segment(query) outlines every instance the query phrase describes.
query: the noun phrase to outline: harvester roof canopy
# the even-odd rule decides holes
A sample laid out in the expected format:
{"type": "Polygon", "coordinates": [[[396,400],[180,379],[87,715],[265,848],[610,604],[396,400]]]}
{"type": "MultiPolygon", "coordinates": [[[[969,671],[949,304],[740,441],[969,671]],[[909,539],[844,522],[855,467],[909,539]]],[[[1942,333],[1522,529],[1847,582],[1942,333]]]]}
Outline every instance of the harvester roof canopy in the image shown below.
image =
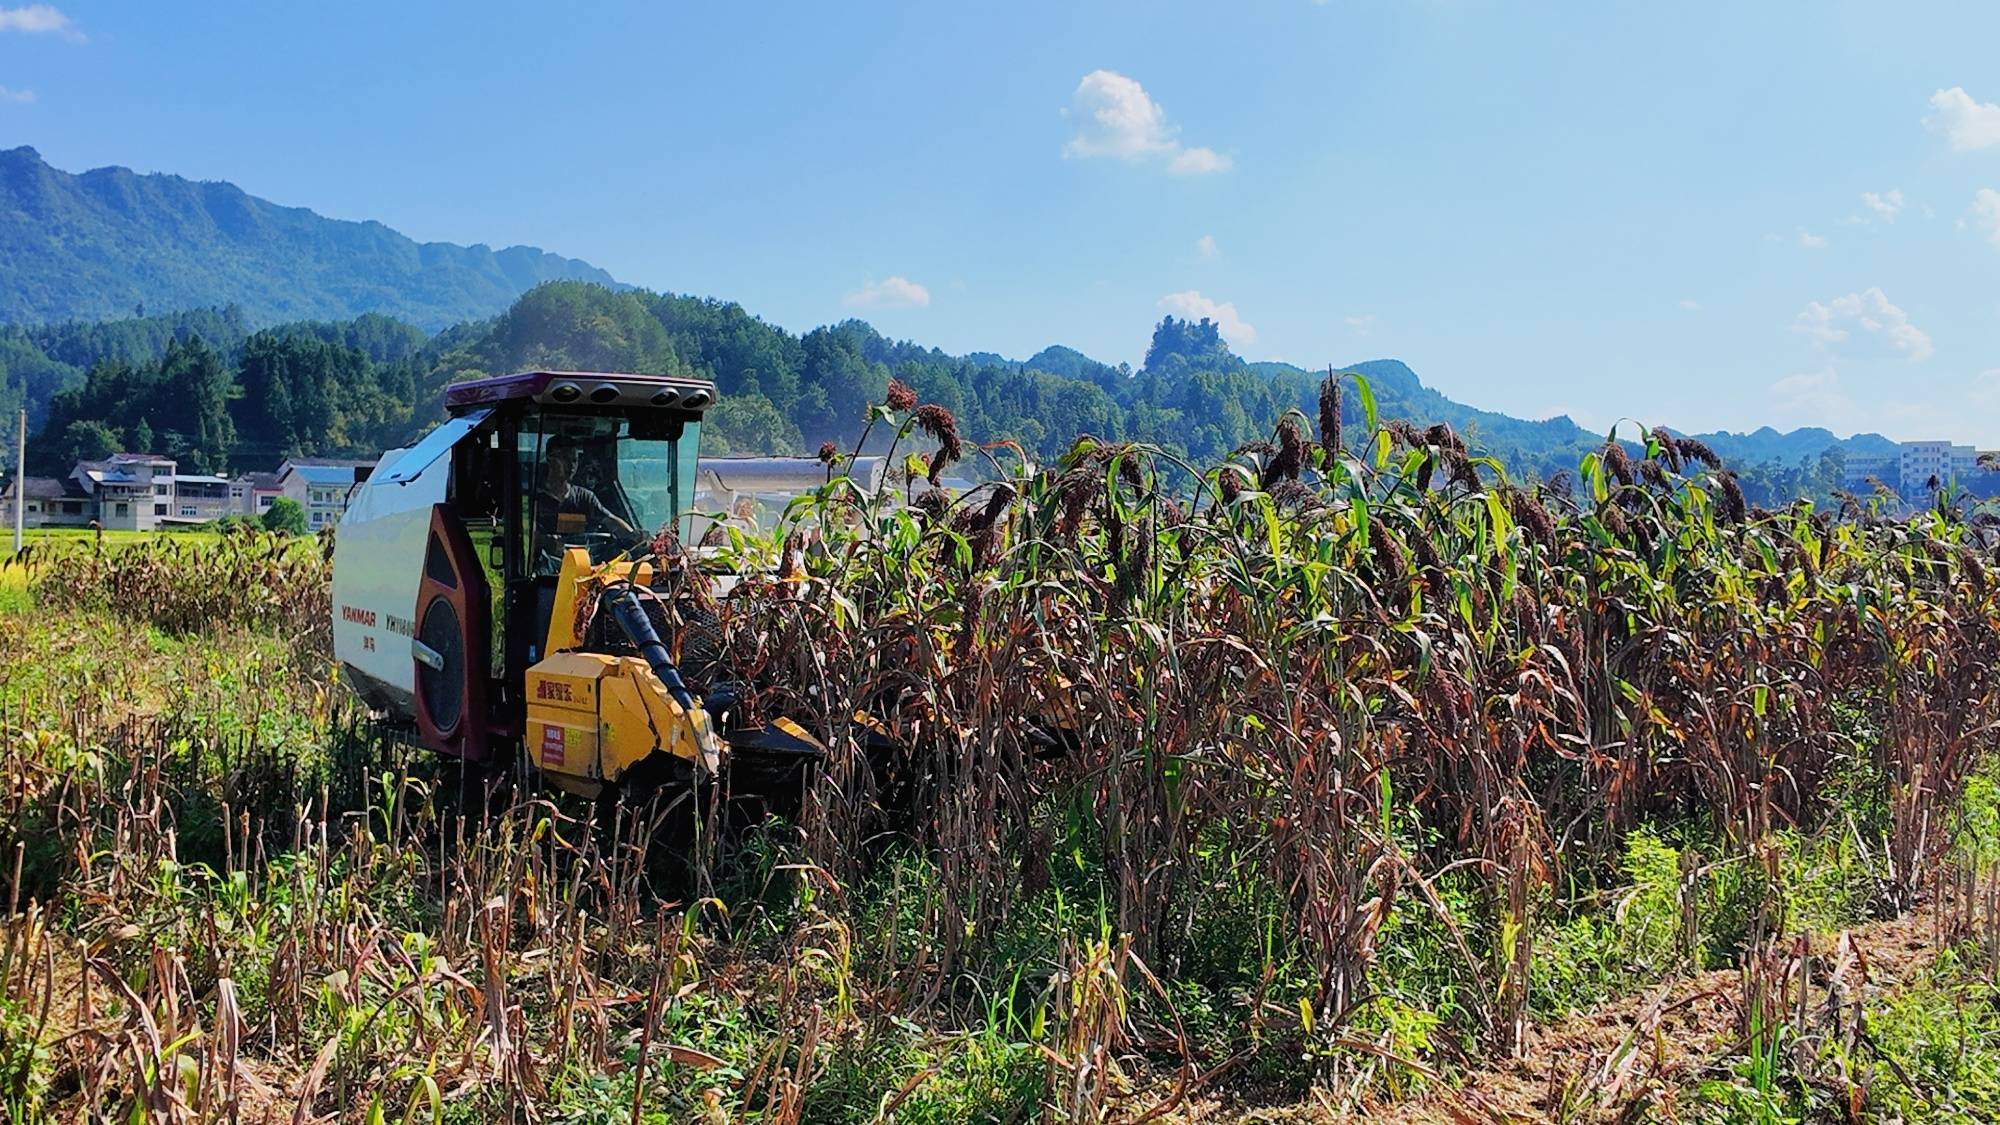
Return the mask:
{"type": "Polygon", "coordinates": [[[545,404],[647,407],[699,414],[716,401],[716,388],[711,382],[688,378],[647,374],[562,371],[530,371],[453,384],[446,389],[446,408],[454,414],[507,401],[527,400],[545,404]]]}

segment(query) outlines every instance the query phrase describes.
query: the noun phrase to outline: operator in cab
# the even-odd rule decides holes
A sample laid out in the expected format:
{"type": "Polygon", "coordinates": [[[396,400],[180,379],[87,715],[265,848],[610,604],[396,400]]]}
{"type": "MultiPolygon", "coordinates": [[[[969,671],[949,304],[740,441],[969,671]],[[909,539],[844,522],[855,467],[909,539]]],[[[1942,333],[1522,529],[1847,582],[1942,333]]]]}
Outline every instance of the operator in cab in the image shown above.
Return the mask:
{"type": "Polygon", "coordinates": [[[634,529],[628,522],[609,511],[593,490],[573,483],[578,451],[577,442],[566,434],[551,437],[544,450],[542,479],[534,494],[534,521],[537,547],[536,572],[550,575],[559,572],[563,547],[585,541],[586,536],[613,532],[634,535],[634,529]]]}

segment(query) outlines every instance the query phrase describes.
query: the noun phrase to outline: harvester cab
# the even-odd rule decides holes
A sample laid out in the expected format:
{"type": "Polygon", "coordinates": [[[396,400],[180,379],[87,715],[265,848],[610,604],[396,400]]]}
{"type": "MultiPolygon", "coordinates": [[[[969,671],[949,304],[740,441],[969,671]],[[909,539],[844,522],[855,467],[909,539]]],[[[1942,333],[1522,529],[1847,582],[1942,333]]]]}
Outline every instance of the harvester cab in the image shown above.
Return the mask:
{"type": "Polygon", "coordinates": [[[515,751],[558,786],[589,797],[626,782],[700,782],[754,762],[758,778],[792,775],[822,754],[818,744],[788,720],[750,725],[738,714],[741,686],[730,681],[711,610],[693,586],[692,559],[678,546],[691,535],[700,425],[717,392],[704,381],[635,374],[529,372],[452,385],[445,396],[449,418],[409,448],[389,452],[355,492],[337,531],[332,593],[335,653],[351,686],[371,708],[410,727],[419,742],[441,753],[477,762],[515,751]]]}

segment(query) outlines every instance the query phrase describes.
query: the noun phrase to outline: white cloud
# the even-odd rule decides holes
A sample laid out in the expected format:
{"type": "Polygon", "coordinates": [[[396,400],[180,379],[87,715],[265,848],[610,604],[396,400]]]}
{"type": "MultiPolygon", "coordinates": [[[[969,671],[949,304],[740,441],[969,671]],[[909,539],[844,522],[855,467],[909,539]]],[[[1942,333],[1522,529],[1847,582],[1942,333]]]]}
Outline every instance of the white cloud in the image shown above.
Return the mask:
{"type": "Polygon", "coordinates": [[[1345,324],[1358,335],[1368,335],[1376,325],[1377,319],[1374,314],[1351,314],[1343,318],[1345,324]]]}
{"type": "Polygon", "coordinates": [[[1233,163],[1231,158],[1205,147],[1191,147],[1182,149],[1173,156],[1168,166],[1172,173],[1185,175],[1196,175],[1230,170],[1233,163]]]}
{"type": "Polygon", "coordinates": [[[882,281],[867,280],[860,289],[848,293],[842,298],[845,305],[858,307],[904,308],[928,306],[931,300],[928,288],[901,276],[892,276],[882,281]]]}
{"type": "Polygon", "coordinates": [[[1072,106],[1064,113],[1077,119],[1077,131],[1063,148],[1065,158],[1108,157],[1130,161],[1164,161],[1169,171],[1178,174],[1202,174],[1229,170],[1232,159],[1209,148],[1184,146],[1178,138],[1178,127],[1168,123],[1164,111],[1134,78],[1101,68],[1084,76],[1072,96],[1072,106]]]}
{"type": "Polygon", "coordinates": [[[1100,69],[1084,76],[1072,97],[1074,111],[1081,117],[1076,135],[1065,145],[1064,155],[1074,157],[1109,156],[1128,159],[1170,153],[1179,148],[1162,110],[1137,81],[1116,72],[1100,69]]]}
{"type": "Polygon", "coordinates": [[[1863,380],[1859,387],[1865,397],[1857,399],[1831,363],[1815,370],[1798,372],[1774,381],[1767,390],[1773,416],[1766,418],[1781,429],[1814,424],[1842,433],[1876,431],[1895,436],[1933,438],[1977,429],[1979,422],[1969,423],[1962,399],[1954,396],[1955,409],[1941,409],[1933,396],[1911,396],[1907,391],[1889,392],[1885,399],[1878,380],[1863,380]]]}
{"type": "Polygon", "coordinates": [[[1215,237],[1205,234],[1196,241],[1196,248],[1199,256],[1204,259],[1212,259],[1218,255],[1219,249],[1215,237]]]}
{"type": "Polygon", "coordinates": [[[56,8],[46,4],[34,4],[22,7],[0,7],[0,32],[16,31],[28,34],[57,34],[76,42],[83,42],[85,37],[68,16],[56,8]]]}
{"type": "Polygon", "coordinates": [[[1825,426],[1837,432],[1853,432],[1882,427],[1892,412],[1864,410],[1844,385],[1831,363],[1817,370],[1801,370],[1770,384],[1768,420],[1781,428],[1796,426],[1825,426]]]}
{"type": "Polygon", "coordinates": [[[1700,303],[1694,299],[1690,298],[1683,298],[1678,301],[1678,305],[1682,310],[1691,312],[1698,311],[1701,307],[1700,303]]]}
{"type": "Polygon", "coordinates": [[[1828,303],[1810,302],[1797,318],[1794,329],[1809,335],[1830,351],[1838,344],[1850,350],[1867,345],[1917,361],[1929,358],[1934,349],[1928,334],[1910,322],[1904,310],[1890,302],[1878,286],[1837,298],[1828,303]],[[1865,335],[1860,340],[1855,337],[1857,330],[1865,335]]]}
{"type": "Polygon", "coordinates": [[[1940,89],[1929,99],[1937,114],[1924,118],[1930,128],[1946,133],[1954,149],[1965,151],[2000,145],[2000,104],[1975,102],[1962,87],[1954,87],[1948,90],[1940,89]]]}
{"type": "Polygon", "coordinates": [[[1255,343],[1256,333],[1253,327],[1242,320],[1233,302],[1217,302],[1194,290],[1166,294],[1158,301],[1159,306],[1190,320],[1207,319],[1215,322],[1219,330],[1232,346],[1240,348],[1255,343]]]}
{"type": "Polygon", "coordinates": [[[1861,198],[1865,205],[1887,222],[1893,222],[1904,206],[1905,200],[1899,189],[1892,189],[1885,193],[1865,192],[1861,193],[1861,198]]]}
{"type": "Polygon", "coordinates": [[[1800,247],[1808,249],[1819,249],[1828,246],[1828,241],[1825,237],[1812,233],[1801,227],[1797,231],[1797,240],[1800,247]]]}
{"type": "Polygon", "coordinates": [[[1834,368],[1830,364],[1816,371],[1795,373],[1775,381],[1769,389],[1773,403],[1793,414],[1784,421],[1795,423],[1804,415],[1813,422],[1840,421],[1853,416],[1854,404],[1845,391],[1834,368]]]}
{"type": "Polygon", "coordinates": [[[27,89],[14,90],[4,86],[0,86],[0,102],[31,103],[37,101],[37,95],[33,90],[27,89]]]}
{"type": "Polygon", "coordinates": [[[1975,223],[1985,230],[1987,236],[1996,246],[2000,246],[2000,193],[1990,188],[1981,188],[1976,195],[1973,206],[1974,218],[1975,223]]]}

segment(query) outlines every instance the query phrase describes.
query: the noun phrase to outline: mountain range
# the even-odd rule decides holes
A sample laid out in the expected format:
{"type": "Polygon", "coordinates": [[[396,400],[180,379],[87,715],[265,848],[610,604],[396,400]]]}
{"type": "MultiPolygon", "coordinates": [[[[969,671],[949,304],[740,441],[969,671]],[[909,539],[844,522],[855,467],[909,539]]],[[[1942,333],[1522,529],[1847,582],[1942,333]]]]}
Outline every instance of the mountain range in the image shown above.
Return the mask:
{"type": "MultiPolygon", "coordinates": [[[[571,293],[522,312],[521,296],[552,281],[588,282],[614,292],[628,290],[601,268],[534,248],[416,242],[380,223],[338,220],[253,197],[234,185],[110,167],[74,174],[52,168],[30,147],[0,152],[0,327],[0,367],[0,404],[25,403],[35,426],[55,392],[80,383],[83,370],[99,358],[156,360],[169,337],[198,334],[229,350],[257,329],[301,321],[334,322],[378,315],[436,336],[432,359],[449,353],[493,317],[511,343],[486,347],[493,362],[510,353],[521,363],[554,359],[567,347],[549,309],[594,301],[571,293]],[[108,332],[87,325],[111,320],[124,325],[108,332]]],[[[834,330],[865,361],[899,373],[905,363],[956,368],[955,383],[998,375],[1089,384],[1128,411],[1127,436],[1177,433],[1169,412],[1206,431],[1196,444],[1225,449],[1289,403],[1308,406],[1318,375],[1288,364],[1245,362],[1183,322],[1137,372],[1112,367],[1057,345],[1019,362],[981,351],[963,357],[885,340],[862,323],[851,322],[834,330]],[[1124,384],[1148,377],[1208,380],[1204,402],[1157,388],[1142,394],[1124,384]],[[1231,371],[1256,378],[1217,384],[1210,376],[1231,371]]],[[[1534,421],[1457,402],[1429,387],[1400,361],[1381,358],[1344,367],[1367,377],[1386,415],[1447,422],[1514,463],[1558,464],[1604,439],[1564,416],[1534,421]]],[[[1833,448],[1874,452],[1894,447],[1877,433],[1844,439],[1816,427],[1785,432],[1766,427],[1753,432],[1698,434],[1732,463],[1795,466],[1833,448]]],[[[727,309],[730,325],[747,318],[735,305],[642,295],[639,304],[614,308],[646,339],[644,321],[658,319],[676,343],[660,351],[634,345],[631,362],[674,362],[702,374],[702,354],[719,346],[677,322],[727,309]]],[[[813,435],[824,396],[765,387],[760,392],[793,414],[790,435],[813,435]]],[[[1088,422],[1070,417],[1040,417],[1031,395],[1010,418],[1027,419],[1046,444],[1088,422]]],[[[814,367],[802,359],[793,365],[810,393],[814,367]]],[[[770,346],[784,351],[812,341],[779,335],[770,346]]],[[[1036,395],[1057,396],[1060,386],[1037,384],[1036,395]]]]}
{"type": "Polygon", "coordinates": [[[378,312],[432,331],[501,312],[524,291],[545,281],[568,279],[618,286],[610,274],[587,263],[523,245],[502,249],[413,240],[380,223],[338,220],[260,199],[227,182],[199,182],[168,174],[140,174],[115,165],[74,174],[50,167],[33,147],[0,150],[0,321],[19,324],[104,319],[236,305],[256,324],[309,319],[345,319],[378,312]]]}

